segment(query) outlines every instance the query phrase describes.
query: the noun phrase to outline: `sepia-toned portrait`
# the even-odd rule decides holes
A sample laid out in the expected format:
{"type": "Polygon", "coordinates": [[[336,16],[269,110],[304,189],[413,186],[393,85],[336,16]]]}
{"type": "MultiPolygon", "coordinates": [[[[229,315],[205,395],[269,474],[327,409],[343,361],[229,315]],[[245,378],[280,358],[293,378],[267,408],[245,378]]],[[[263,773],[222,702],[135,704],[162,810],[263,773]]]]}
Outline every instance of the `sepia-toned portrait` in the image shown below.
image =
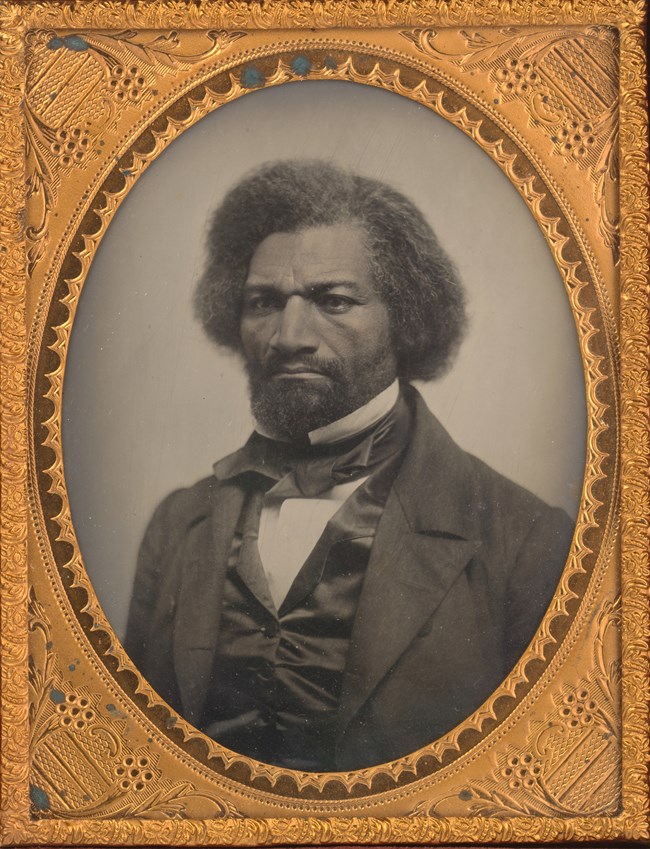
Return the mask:
{"type": "Polygon", "coordinates": [[[96,591],[134,664],[160,696],[189,722],[226,748],[272,765],[307,771],[355,770],[405,756],[447,733],[485,701],[522,657],[549,605],[569,553],[584,461],[584,396],[577,339],[561,280],[534,221],[496,166],[459,131],[422,108],[387,93],[323,83],[256,94],[202,121],[156,163],[127,200],[99,252],[82,296],[71,343],[64,401],[66,467],[73,519],[96,591]]]}
{"type": "Polygon", "coordinates": [[[648,240],[646,3],[611,0],[512,3],[228,0],[74,3],[40,0],[7,5],[0,17],[3,94],[0,245],[0,580],[0,843],[4,846],[492,846],[639,843],[650,835],[648,783],[649,666],[648,445],[648,240]]]}

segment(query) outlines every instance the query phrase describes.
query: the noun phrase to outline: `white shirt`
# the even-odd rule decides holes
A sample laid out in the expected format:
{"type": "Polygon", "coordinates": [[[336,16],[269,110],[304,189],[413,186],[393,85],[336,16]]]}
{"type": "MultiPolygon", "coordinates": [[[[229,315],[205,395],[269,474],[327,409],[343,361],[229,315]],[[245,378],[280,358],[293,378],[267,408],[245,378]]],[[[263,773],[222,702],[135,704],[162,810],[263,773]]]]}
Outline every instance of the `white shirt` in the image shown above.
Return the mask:
{"type": "MultiPolygon", "coordinates": [[[[316,498],[283,498],[273,494],[274,487],[266,493],[261,515],[258,539],[259,552],[266,575],[271,595],[277,608],[279,608],[294,580],[330,520],[350,495],[368,479],[364,477],[350,482],[336,485],[316,498]]],[[[309,433],[310,444],[331,444],[351,437],[370,427],[386,415],[396,403],[399,393],[399,385],[397,379],[390,386],[362,407],[343,418],[309,433]]]]}

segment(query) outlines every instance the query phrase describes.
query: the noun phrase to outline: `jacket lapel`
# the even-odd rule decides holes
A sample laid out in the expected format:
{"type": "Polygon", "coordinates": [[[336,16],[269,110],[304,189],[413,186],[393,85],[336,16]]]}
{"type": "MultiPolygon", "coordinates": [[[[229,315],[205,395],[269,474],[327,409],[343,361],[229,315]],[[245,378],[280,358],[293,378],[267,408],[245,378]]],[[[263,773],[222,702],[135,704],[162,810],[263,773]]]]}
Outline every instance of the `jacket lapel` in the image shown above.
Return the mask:
{"type": "Polygon", "coordinates": [[[377,529],[353,629],[340,700],[338,721],[340,734],[434,613],[455,581],[481,546],[475,516],[469,515],[465,505],[471,504],[472,476],[471,467],[464,453],[459,449],[417,395],[415,401],[415,421],[410,445],[390,493],[377,529]]]}
{"type": "MultiPolygon", "coordinates": [[[[479,540],[467,540],[422,534],[411,531],[406,523],[390,516],[390,521],[381,523],[373,548],[355,621],[341,695],[338,721],[341,732],[432,616],[457,578],[481,544],[479,540]],[[387,539],[389,525],[394,529],[391,538],[387,539]]],[[[387,504],[384,516],[396,507],[387,504]]]]}
{"type": "Polygon", "coordinates": [[[208,689],[216,649],[224,581],[228,563],[229,550],[245,497],[245,489],[231,482],[225,482],[214,488],[217,504],[195,523],[189,533],[185,551],[181,553],[181,570],[179,599],[174,629],[174,663],[183,709],[183,715],[195,725],[200,722],[208,689]]]}

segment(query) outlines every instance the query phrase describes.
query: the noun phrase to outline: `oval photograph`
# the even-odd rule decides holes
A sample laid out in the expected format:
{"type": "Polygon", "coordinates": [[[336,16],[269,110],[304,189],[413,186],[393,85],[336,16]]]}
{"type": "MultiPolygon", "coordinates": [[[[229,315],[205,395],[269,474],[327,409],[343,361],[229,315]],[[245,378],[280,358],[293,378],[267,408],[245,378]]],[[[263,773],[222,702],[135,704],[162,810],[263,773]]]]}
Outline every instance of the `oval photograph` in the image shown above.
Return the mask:
{"type": "Polygon", "coordinates": [[[519,661],[543,619],[567,560],[583,483],[586,425],[585,388],[577,332],[563,283],[543,234],[514,186],[479,146],[433,111],[393,93],[345,82],[313,81],[251,93],[209,115],[179,137],[144,173],[122,204],[97,252],[79,300],[68,352],[63,399],[63,451],[71,514],[86,569],[109,622],[136,667],[165,702],[201,732],[234,752],[278,767],[313,772],[361,769],[405,756],[447,734],[485,702],[519,661]]]}

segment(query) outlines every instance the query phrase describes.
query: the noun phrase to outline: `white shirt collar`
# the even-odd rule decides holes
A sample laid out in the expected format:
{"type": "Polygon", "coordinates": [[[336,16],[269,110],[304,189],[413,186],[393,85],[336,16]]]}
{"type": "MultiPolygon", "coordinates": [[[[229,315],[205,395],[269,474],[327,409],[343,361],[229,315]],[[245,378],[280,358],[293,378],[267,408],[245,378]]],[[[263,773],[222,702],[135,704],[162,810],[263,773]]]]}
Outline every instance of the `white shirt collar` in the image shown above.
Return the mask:
{"type": "MultiPolygon", "coordinates": [[[[393,383],[363,406],[342,418],[322,427],[309,432],[308,437],[312,445],[334,443],[348,438],[369,428],[389,413],[397,401],[399,394],[399,383],[396,378],[393,383]]],[[[262,435],[273,438],[271,434],[265,431],[259,424],[255,422],[255,430],[262,435]]]]}
{"type": "Polygon", "coordinates": [[[311,445],[334,443],[348,438],[369,428],[389,413],[397,401],[399,394],[399,384],[397,378],[393,383],[363,406],[342,418],[334,422],[312,431],[308,434],[311,445]]]}

